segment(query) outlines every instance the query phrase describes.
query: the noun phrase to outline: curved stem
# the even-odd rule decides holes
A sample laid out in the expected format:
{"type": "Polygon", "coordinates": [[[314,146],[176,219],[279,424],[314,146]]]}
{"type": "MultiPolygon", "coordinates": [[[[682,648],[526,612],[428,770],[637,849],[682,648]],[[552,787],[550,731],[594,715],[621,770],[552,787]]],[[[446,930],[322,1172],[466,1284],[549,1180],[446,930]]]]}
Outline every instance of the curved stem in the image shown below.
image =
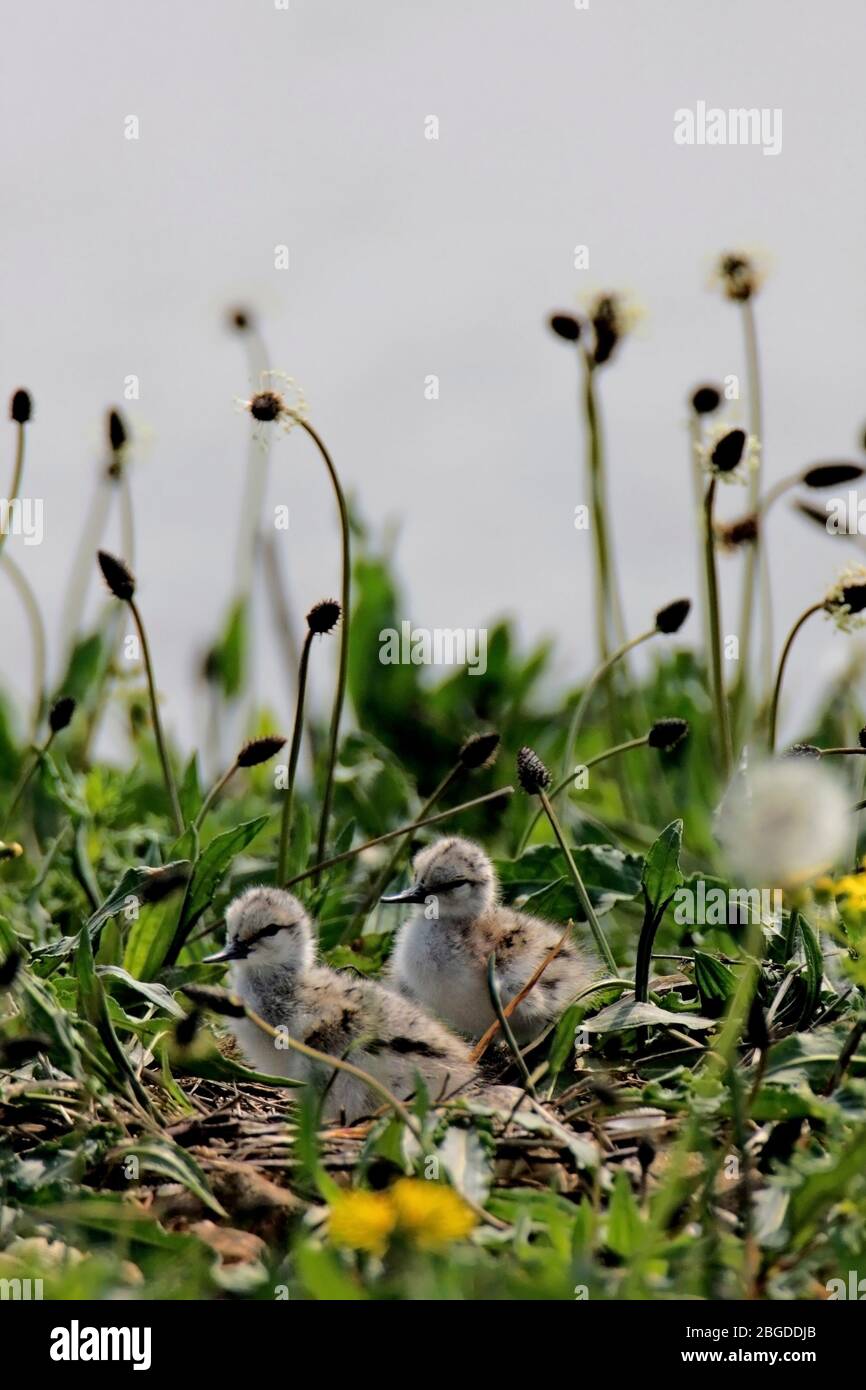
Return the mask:
{"type": "Polygon", "coordinates": [[[573,760],[575,747],[593,694],[599,683],[612,668],[618,662],[630,651],[656,634],[657,629],[653,627],[617,647],[590,676],[582,692],[572,718],[567,737],[563,768],[563,772],[570,767],[573,760]]]}
{"type": "Polygon", "coordinates": [[[788,635],[780,657],[770,710],[769,718],[768,749],[770,753],[774,753],[780,693],[786,664],[795,637],[808,618],[820,611],[826,606],[823,600],[806,609],[795,622],[788,635]]]}
{"type": "MultiPolygon", "coordinates": [[[[397,844],[385,865],[368,890],[353,917],[346,935],[352,935],[362,919],[385,890],[408,843],[412,832],[408,832],[397,844]]],[[[456,779],[462,770],[463,764],[458,762],[445,776],[421,807],[418,818],[422,820],[427,816],[456,779]]]]}
{"type": "Polygon", "coordinates": [[[111,485],[104,475],[97,482],[92,502],[89,506],[76,550],[71,573],[66,587],[61,616],[61,639],[65,662],[70,657],[80,630],[87,591],[93,565],[93,555],[101,545],[111,493],[111,485]]]}
{"type": "MultiPolygon", "coordinates": [[[[739,728],[749,697],[754,597],[756,574],[761,577],[763,611],[766,622],[770,615],[769,578],[765,567],[758,566],[762,542],[759,527],[754,543],[747,548],[743,585],[740,624],[741,659],[736,692],[737,724],[739,728]]],[[[749,430],[759,442],[761,452],[759,464],[752,473],[749,484],[749,508],[753,513],[758,508],[763,457],[763,436],[760,366],[756,323],[752,301],[748,299],[743,304],[743,330],[749,394],[749,430]]],[[[763,640],[772,651],[772,633],[764,632],[763,640]]]]}
{"type": "Polygon", "coordinates": [[[708,484],[704,506],[704,527],[705,561],[710,625],[710,661],[712,673],[713,689],[719,727],[722,757],[722,771],[725,782],[729,779],[733,761],[731,730],[722,670],[720,611],[713,525],[713,510],[717,483],[713,476],[708,484]]]}
{"type": "Polygon", "coordinates": [[[349,849],[324,861],[320,861],[304,871],[287,880],[282,886],[287,888],[308,878],[316,876],[324,869],[334,867],[355,857],[368,849],[429,825],[438,823],[464,811],[506,796],[512,796],[515,789],[511,786],[506,786],[441,812],[388,832],[349,849]]]}
{"type": "Polygon", "coordinates": [[[55,732],[51,731],[43,745],[35,750],[35,755],[19,779],[0,827],[0,837],[4,836],[20,801],[32,777],[50,746],[54,737],[55,732]]]}
{"type": "Polygon", "coordinates": [[[131,566],[134,561],[135,540],[134,519],[131,488],[128,473],[128,467],[124,463],[119,481],[120,491],[121,530],[122,540],[122,554],[131,566]]]}
{"type": "Polygon", "coordinates": [[[294,785],[300,749],[304,720],[304,709],[309,659],[313,635],[312,631],[308,630],[302,649],[298,672],[298,682],[295,715],[288,767],[287,784],[283,800],[276,878],[277,885],[282,886],[287,876],[287,865],[294,785]]]}
{"type": "MultiPolygon", "coordinates": [[[[17,500],[23,472],[25,439],[25,428],[23,424],[17,423],[17,431],[16,448],[12,482],[7,500],[7,507],[6,522],[8,527],[11,517],[12,504],[17,500]]],[[[1,555],[7,538],[8,531],[5,527],[0,529],[0,553],[1,555]]]]}
{"type": "Polygon", "coordinates": [[[519,1048],[503,1008],[495,972],[496,956],[495,950],[490,953],[487,964],[487,985],[490,1001],[503,1036],[518,1069],[524,1088],[533,1098],[538,1098],[527,1067],[519,1048]]]}
{"type": "MultiPolygon", "coordinates": [[[[247,453],[246,480],[241,503],[237,541],[236,564],[237,584],[236,599],[246,600],[249,596],[253,578],[255,543],[266,489],[271,438],[271,427],[266,427],[261,433],[253,432],[248,440],[247,453]]],[[[259,330],[253,327],[244,334],[251,391],[255,392],[266,379],[268,357],[265,343],[259,330]]]]}
{"type": "Polygon", "coordinates": [[[203,823],[212,805],[238,769],[238,765],[236,760],[214,784],[204,799],[198,813],[195,818],[193,824],[196,831],[200,830],[203,823]]]}
{"type": "Polygon", "coordinates": [[[595,366],[584,351],[584,403],[588,436],[593,531],[595,550],[597,591],[596,595],[597,633],[600,657],[603,661],[608,655],[608,609],[610,613],[615,637],[621,644],[625,642],[624,623],[619,588],[609,541],[607,525],[607,506],[601,424],[595,388],[595,366]]]}
{"type": "Polygon", "coordinates": [[[143,622],[136,601],[132,598],[127,602],[133,616],[140,640],[148,687],[155,738],[169,800],[177,834],[182,835],[184,828],[183,819],[176,786],[162,730],[150,651],[143,622]]]}
{"type": "MultiPolygon", "coordinates": [[[[559,939],[543,958],[526,982],[503,1008],[503,1014],[507,1019],[511,1016],[535,986],[543,973],[560,952],[572,931],[573,923],[569,921],[559,939]]],[[[502,1026],[496,1018],[472,1049],[471,1058],[473,1065],[477,1064],[502,1026]]]]}
{"type": "Polygon", "coordinates": [[[338,672],[331,719],[328,754],[317,842],[317,859],[321,860],[324,856],[332,803],[334,773],[337,756],[340,724],[345,696],[348,668],[351,569],[349,516],[344,494],[333,462],[327,449],[317,431],[305,420],[299,419],[299,423],[316,445],[328,471],[338,506],[341,532],[341,595],[342,617],[338,672]]]}
{"type": "Polygon", "coordinates": [[[611,949],[603,932],[570,849],[566,842],[552,806],[545,791],[540,789],[538,795],[558,843],[568,865],[581,906],[600,953],[611,973],[616,974],[617,968],[611,949]]]}
{"type": "Polygon", "coordinates": [[[35,738],[45,699],[47,656],[47,640],[38,603],[31,586],[18,566],[8,554],[1,558],[8,575],[19,596],[27,617],[31,634],[33,666],[33,698],[31,716],[31,736],[35,738]]]}
{"type": "MultiPolygon", "coordinates": [[[[638,738],[627,740],[600,752],[581,765],[581,770],[587,770],[623,752],[647,745],[649,736],[645,735],[638,738]]],[[[525,848],[535,826],[543,814],[543,809],[538,809],[522,835],[518,848],[516,857],[520,856],[525,848]]],[[[573,781],[577,769],[572,769],[548,794],[551,801],[573,781]]]]}
{"type": "Polygon", "coordinates": [[[706,574],[704,565],[700,563],[703,559],[703,544],[704,475],[700,460],[700,452],[703,442],[702,417],[693,412],[689,423],[694,501],[697,534],[699,538],[699,571],[702,575],[701,589],[702,632],[705,649],[708,649],[710,624],[706,574]]]}

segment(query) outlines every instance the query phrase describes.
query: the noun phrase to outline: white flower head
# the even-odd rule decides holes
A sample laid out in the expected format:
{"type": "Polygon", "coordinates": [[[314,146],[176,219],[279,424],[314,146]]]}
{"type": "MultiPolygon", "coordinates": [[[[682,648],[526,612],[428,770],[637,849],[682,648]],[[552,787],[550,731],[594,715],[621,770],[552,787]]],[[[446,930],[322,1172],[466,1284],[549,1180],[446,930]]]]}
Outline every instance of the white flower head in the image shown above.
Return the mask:
{"type": "Polygon", "coordinates": [[[710,476],[725,482],[745,483],[752,472],[760,465],[760,443],[754,435],[749,435],[740,427],[721,422],[714,422],[707,432],[706,438],[696,444],[696,455],[703,470],[710,476]]]}
{"type": "Polygon", "coordinates": [[[811,758],[793,758],[764,762],[742,773],[732,784],[719,810],[716,831],[732,870],[746,887],[791,889],[802,886],[833,866],[844,853],[851,837],[851,819],[847,795],[832,774],[811,758]]]}
{"type": "Polygon", "coordinates": [[[307,402],[303,391],[294,378],[282,372],[269,370],[261,373],[258,390],[247,399],[237,399],[238,408],[249,413],[255,422],[254,431],[256,437],[265,438],[271,424],[277,425],[287,432],[300,421],[306,418],[307,402]]]}
{"type": "Polygon", "coordinates": [[[732,301],[742,303],[748,301],[759,292],[767,276],[768,270],[768,257],[760,251],[740,249],[723,253],[714,263],[710,284],[721,289],[726,298],[732,301]]]}
{"type": "Polygon", "coordinates": [[[825,601],[825,611],[842,632],[849,632],[866,625],[866,566],[856,565],[847,568],[841,573],[836,582],[828,592],[825,601]]]}

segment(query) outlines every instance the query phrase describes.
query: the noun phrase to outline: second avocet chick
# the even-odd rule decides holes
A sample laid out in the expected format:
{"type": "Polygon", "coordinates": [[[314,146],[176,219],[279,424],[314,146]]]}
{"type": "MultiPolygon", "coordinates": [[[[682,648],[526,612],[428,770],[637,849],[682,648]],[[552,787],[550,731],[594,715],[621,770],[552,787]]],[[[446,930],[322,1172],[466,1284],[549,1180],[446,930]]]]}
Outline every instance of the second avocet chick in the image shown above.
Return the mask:
{"type": "MultiPolygon", "coordinates": [[[[267,1023],[312,1048],[350,1062],[374,1076],[402,1101],[415,1092],[420,1074],[434,1103],[473,1082],[475,1075],[466,1045],[414,1003],[391,992],[372,980],[340,972],[316,963],[310,919],[295,896],[275,888],[255,887],[233,900],[226,914],[227,946],[206,960],[230,962],[230,982],[235,993],[267,1023]]],[[[298,1054],[267,1034],[246,1017],[231,1021],[237,1040],[253,1067],[266,1073],[291,1077],[323,1089],[327,1086],[326,1114],[352,1121],[381,1107],[382,1098],[356,1077],[298,1054]]]]}
{"type": "MultiPolygon", "coordinates": [[[[399,930],[390,966],[390,981],[407,997],[418,1001],[457,1030],[476,1038],[485,1032],[495,1016],[488,989],[487,970],[491,952],[496,952],[496,975],[501,1001],[504,1005],[520,991],[562,936],[563,928],[498,903],[499,887],[491,861],[477,844],[461,838],[445,838],[420,852],[414,860],[414,885],[404,892],[383,898],[382,902],[424,904],[399,930]]],[[[528,1041],[556,1018],[593,977],[596,962],[575,941],[568,940],[509,1019],[517,1040],[528,1041]]]]}

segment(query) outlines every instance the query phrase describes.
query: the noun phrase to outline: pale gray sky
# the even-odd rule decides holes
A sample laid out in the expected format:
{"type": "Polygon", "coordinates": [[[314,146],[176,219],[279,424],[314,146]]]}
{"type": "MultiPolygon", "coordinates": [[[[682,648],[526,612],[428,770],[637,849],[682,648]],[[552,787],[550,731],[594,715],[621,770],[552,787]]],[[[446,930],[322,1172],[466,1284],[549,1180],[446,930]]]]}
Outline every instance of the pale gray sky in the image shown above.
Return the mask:
{"type": "MultiPolygon", "coordinates": [[[[4,19],[3,383],[30,387],[36,401],[26,491],[46,499],[45,544],[15,551],[39,592],[55,640],[62,597],[97,464],[104,407],[122,398],[124,377],[138,375],[142,397],[128,407],[133,428],[148,440],[134,467],[139,579],[170,723],[189,741],[197,728],[189,690],[193,653],[213,632],[229,593],[248,424],[232,404],[248,387],[241,347],[221,326],[225,305],[247,300],[261,313],[273,365],[298,377],[344,479],[374,527],[400,517],[399,566],[410,598],[405,616],[420,626],[477,627],[503,612],[517,616],[524,639],[556,634],[560,676],[575,680],[591,661],[588,540],[573,531],[573,506],[584,500],[572,356],[544,328],[546,313],[594,287],[626,287],[646,306],[646,322],[603,379],[615,524],[630,624],[637,629],[660,603],[695,587],[683,401],[693,384],[742,370],[739,314],[705,286],[714,253],[739,244],[766,249],[772,269],[758,308],[766,384],[766,471],[770,481],[819,457],[852,456],[866,413],[862,371],[866,300],[862,270],[866,206],[862,61],[866,24],[861,0],[730,0],[723,6],[690,0],[592,0],[586,12],[567,0],[444,0],[436,4],[338,0],[196,0],[92,0],[84,6],[17,6],[4,19]],[[680,147],[673,140],[674,110],[698,103],[782,108],[784,141],[778,158],[749,147],[680,147]],[[590,246],[590,270],[573,269],[575,244],[590,246]],[[274,245],[290,247],[290,269],[274,270],[274,245]],[[440,400],[424,400],[426,375],[440,376],[440,400]],[[424,139],[426,116],[439,117],[439,141],[424,139]],[[124,139],[126,116],[139,117],[140,139],[124,139]]],[[[302,606],[336,590],[338,554],[331,499],[310,445],[296,433],[276,444],[270,500],[292,507],[286,559],[302,606]]],[[[779,627],[831,580],[840,553],[780,508],[771,530],[779,627]]],[[[794,656],[791,685],[813,681],[846,644],[818,624],[794,656]]],[[[24,629],[4,602],[2,676],[20,690],[25,683],[24,629]]],[[[263,652],[262,685],[283,699],[274,653],[263,652]]]]}

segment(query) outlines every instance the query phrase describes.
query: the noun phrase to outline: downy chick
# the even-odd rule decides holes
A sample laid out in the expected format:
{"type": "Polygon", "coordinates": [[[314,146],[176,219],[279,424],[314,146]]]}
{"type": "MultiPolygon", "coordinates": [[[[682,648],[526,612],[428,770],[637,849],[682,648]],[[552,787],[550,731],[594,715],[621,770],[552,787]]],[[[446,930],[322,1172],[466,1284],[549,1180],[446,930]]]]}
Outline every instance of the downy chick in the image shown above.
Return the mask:
{"type": "MultiPolygon", "coordinates": [[[[562,935],[562,928],[498,903],[499,887],[491,861],[477,844],[461,838],[445,838],[422,850],[414,859],[414,885],[404,892],[383,898],[382,902],[425,904],[399,930],[389,969],[390,981],[406,998],[416,1000],[457,1030],[475,1038],[483,1034],[495,1017],[488,990],[487,967],[491,951],[496,951],[496,977],[503,1006],[520,991],[562,935]]],[[[593,957],[568,938],[555,958],[509,1020],[516,1039],[526,1042],[551,1023],[592,979],[596,969],[593,957]]]]}
{"type": "MultiPolygon", "coordinates": [[[[310,919],[295,896],[273,887],[250,888],[231,903],[226,914],[227,945],[207,961],[229,961],[231,988],[247,1005],[273,1027],[283,1026],[291,1038],[364,1069],[387,1087],[397,1098],[404,1100],[416,1091],[416,1075],[420,1074],[434,1103],[469,1085],[469,1093],[480,1094],[467,1046],[417,1005],[368,979],[337,971],[316,962],[310,919]]],[[[283,1047],[246,1017],[232,1021],[233,1032],[252,1066],[266,1073],[291,1077],[328,1091],[325,1112],[331,1117],[344,1115],[348,1123],[381,1107],[383,1098],[358,1079],[283,1047]]]]}

